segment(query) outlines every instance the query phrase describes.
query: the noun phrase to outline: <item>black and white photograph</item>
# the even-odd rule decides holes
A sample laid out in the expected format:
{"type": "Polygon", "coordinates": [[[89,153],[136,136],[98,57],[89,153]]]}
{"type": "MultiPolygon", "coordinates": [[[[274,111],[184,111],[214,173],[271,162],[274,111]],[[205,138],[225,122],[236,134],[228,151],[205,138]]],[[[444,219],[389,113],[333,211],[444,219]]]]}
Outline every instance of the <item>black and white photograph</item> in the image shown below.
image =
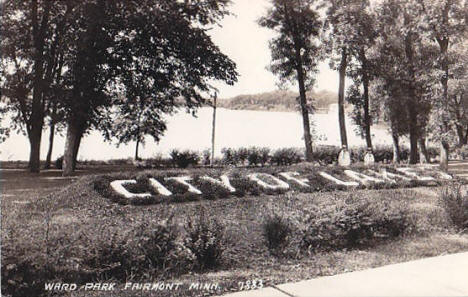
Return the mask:
{"type": "Polygon", "coordinates": [[[468,296],[468,0],[0,0],[0,149],[1,265],[0,297],[175,297],[468,296]]]}

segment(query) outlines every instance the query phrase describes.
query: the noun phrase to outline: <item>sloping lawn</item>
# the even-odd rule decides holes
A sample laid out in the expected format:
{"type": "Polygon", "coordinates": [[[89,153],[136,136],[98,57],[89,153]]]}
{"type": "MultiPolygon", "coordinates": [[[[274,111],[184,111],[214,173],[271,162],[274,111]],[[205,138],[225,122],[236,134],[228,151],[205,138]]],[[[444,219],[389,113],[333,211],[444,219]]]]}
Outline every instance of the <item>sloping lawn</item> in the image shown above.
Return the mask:
{"type": "Polygon", "coordinates": [[[250,196],[167,204],[141,205],[122,205],[102,196],[93,189],[97,177],[87,176],[59,191],[25,205],[8,202],[2,203],[2,293],[6,296],[34,296],[51,294],[44,291],[44,283],[52,281],[82,284],[89,282],[113,282],[117,283],[115,291],[90,291],[56,292],[70,296],[202,296],[240,290],[240,282],[255,280],[265,286],[374,267],[426,257],[468,250],[468,236],[458,233],[438,198],[439,188],[384,189],[304,193],[292,192],[254,197],[250,196]],[[181,289],[157,291],[123,290],[126,282],[163,282],[182,282],[181,289]],[[187,290],[191,282],[212,282],[220,284],[212,290],[187,290]],[[285,230],[279,233],[274,230],[285,230]]]}

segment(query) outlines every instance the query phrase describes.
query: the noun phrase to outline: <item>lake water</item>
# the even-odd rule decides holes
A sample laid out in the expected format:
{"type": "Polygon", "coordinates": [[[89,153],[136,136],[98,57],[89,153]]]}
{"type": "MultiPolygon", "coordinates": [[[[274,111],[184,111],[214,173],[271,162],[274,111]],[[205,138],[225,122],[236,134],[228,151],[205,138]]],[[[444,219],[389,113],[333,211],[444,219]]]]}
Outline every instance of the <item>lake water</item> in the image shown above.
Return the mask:
{"type": "MultiPolygon", "coordinates": [[[[274,112],[218,109],[216,119],[216,154],[220,155],[222,147],[230,147],[235,148],[252,146],[269,147],[273,149],[284,147],[303,147],[303,140],[302,119],[299,113],[287,112],[274,112]]],[[[166,119],[169,127],[159,143],[155,143],[151,137],[147,137],[146,143],[140,150],[140,157],[151,157],[158,153],[167,154],[172,148],[199,150],[210,148],[211,144],[211,138],[212,108],[206,107],[199,110],[196,118],[184,112],[180,112],[166,119]]],[[[135,144],[121,145],[117,148],[114,144],[104,142],[99,132],[94,131],[82,140],[78,158],[82,160],[103,160],[119,158],[130,158],[134,157],[135,144]]],[[[316,114],[312,117],[320,144],[340,145],[337,109],[333,109],[327,114],[316,114]]],[[[29,146],[27,138],[23,135],[13,134],[9,139],[0,145],[0,160],[28,160],[29,146]]],[[[391,144],[391,138],[386,128],[372,128],[374,144],[391,144]]],[[[354,133],[356,128],[348,117],[347,122],[348,141],[350,146],[356,146],[365,145],[365,141],[354,133]]],[[[57,134],[53,153],[53,159],[63,154],[64,142],[64,137],[57,134]]],[[[48,143],[48,131],[44,131],[42,144],[41,157],[45,159],[48,143]]]]}

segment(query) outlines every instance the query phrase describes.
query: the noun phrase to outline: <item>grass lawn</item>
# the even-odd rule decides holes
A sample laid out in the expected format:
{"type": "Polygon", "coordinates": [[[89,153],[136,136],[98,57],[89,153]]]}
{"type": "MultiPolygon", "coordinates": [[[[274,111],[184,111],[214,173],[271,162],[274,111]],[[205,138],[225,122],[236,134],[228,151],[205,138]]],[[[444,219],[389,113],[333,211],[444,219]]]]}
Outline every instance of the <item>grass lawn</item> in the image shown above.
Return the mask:
{"type": "MultiPolygon", "coordinates": [[[[468,235],[457,232],[439,201],[439,188],[426,188],[366,190],[307,193],[290,193],[255,197],[231,197],[226,199],[150,205],[120,205],[96,193],[92,186],[94,176],[85,176],[72,183],[70,179],[40,179],[36,176],[11,171],[2,173],[2,180],[7,175],[9,181],[3,184],[2,194],[13,195],[2,198],[2,290],[5,295],[5,287],[15,296],[25,296],[28,289],[38,294],[45,281],[58,281],[83,283],[100,281],[117,282],[116,291],[108,292],[76,290],[63,295],[72,296],[195,296],[217,295],[240,289],[239,281],[260,280],[266,286],[375,267],[427,257],[463,251],[468,251],[468,235]],[[362,246],[307,252],[298,248],[307,222],[306,218],[319,209],[335,209],[338,213],[349,201],[375,201],[376,208],[382,209],[396,207],[407,212],[408,227],[405,232],[391,239],[383,238],[362,246]],[[129,248],[134,241],[145,241],[162,220],[170,223],[178,237],[185,235],[187,221],[199,219],[201,212],[208,221],[216,221],[222,226],[223,246],[222,261],[213,269],[170,270],[180,258],[167,262],[167,267],[149,268],[120,275],[110,272],[128,259],[134,258],[138,250],[129,248]],[[273,213],[285,219],[292,225],[285,254],[279,256],[267,248],[262,225],[273,213]],[[136,291],[122,290],[125,282],[182,282],[182,288],[176,291],[136,291]],[[214,282],[220,284],[216,290],[187,290],[190,282],[214,282]],[[121,253],[109,255],[113,250],[121,253]],[[17,203],[27,199],[29,203],[17,203]]],[[[56,177],[55,173],[46,174],[39,177],[56,177]]]]}

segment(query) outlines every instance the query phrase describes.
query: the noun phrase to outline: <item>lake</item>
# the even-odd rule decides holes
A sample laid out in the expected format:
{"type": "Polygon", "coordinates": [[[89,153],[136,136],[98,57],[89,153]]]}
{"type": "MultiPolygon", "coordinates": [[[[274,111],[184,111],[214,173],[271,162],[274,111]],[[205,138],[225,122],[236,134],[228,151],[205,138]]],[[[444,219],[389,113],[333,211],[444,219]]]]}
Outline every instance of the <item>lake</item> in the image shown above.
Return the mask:
{"type": "MultiPolygon", "coordinates": [[[[269,147],[273,149],[284,147],[303,147],[303,140],[302,119],[299,113],[234,110],[217,108],[216,127],[216,154],[220,155],[222,147],[230,147],[235,148],[252,146],[269,147]]],[[[211,147],[212,119],[212,108],[206,107],[199,109],[196,118],[184,112],[180,112],[167,118],[167,130],[159,143],[155,143],[151,137],[147,137],[145,146],[140,148],[140,156],[146,158],[159,153],[166,154],[173,148],[198,150],[200,151],[211,147]]],[[[103,160],[119,158],[130,158],[134,157],[135,144],[121,145],[117,148],[114,144],[104,142],[99,132],[94,131],[83,138],[78,157],[81,160],[103,160]]],[[[340,145],[340,141],[337,110],[332,108],[328,114],[324,113],[311,115],[320,144],[340,145]]],[[[12,134],[9,139],[0,145],[0,160],[27,160],[29,155],[29,142],[24,135],[12,134]]],[[[365,140],[355,134],[356,127],[348,117],[346,118],[349,146],[365,146],[365,140]]],[[[372,130],[374,144],[391,144],[391,138],[386,128],[378,127],[372,130]]],[[[53,155],[53,159],[63,154],[64,142],[64,136],[56,135],[53,155]]],[[[48,131],[44,131],[40,158],[45,159],[48,143],[48,131]]]]}

